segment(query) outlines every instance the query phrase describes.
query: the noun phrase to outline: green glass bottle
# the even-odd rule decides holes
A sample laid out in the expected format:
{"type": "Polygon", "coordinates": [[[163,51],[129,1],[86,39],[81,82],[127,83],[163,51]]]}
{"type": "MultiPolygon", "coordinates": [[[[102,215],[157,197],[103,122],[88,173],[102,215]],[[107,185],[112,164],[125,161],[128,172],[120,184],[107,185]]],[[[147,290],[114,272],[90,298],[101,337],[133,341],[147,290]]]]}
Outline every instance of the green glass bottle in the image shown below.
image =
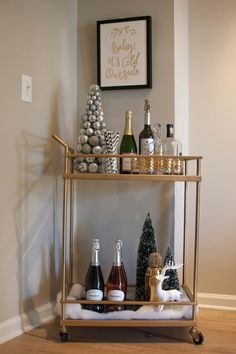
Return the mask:
{"type": "MultiPolygon", "coordinates": [[[[120,154],[127,154],[131,155],[133,154],[137,154],[137,147],[132,128],[132,121],[133,115],[131,110],[128,110],[125,115],[125,128],[120,147],[120,154]]],[[[120,159],[120,173],[129,174],[133,173],[137,173],[137,172],[134,168],[135,159],[133,158],[126,157],[120,159]]]]}

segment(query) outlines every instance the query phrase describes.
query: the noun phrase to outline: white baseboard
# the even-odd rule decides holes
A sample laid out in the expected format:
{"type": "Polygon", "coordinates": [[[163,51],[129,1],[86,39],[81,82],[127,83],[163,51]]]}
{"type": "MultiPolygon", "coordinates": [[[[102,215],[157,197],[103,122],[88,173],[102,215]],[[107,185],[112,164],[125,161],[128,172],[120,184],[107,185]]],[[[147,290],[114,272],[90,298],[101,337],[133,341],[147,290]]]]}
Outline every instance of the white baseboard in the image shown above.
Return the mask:
{"type": "Polygon", "coordinates": [[[202,308],[206,308],[219,310],[223,310],[236,311],[236,296],[234,295],[217,294],[207,293],[198,293],[198,299],[199,307],[202,308]]]}
{"type": "Polygon", "coordinates": [[[22,334],[30,330],[39,326],[39,325],[47,323],[55,319],[55,315],[53,313],[53,306],[51,302],[42,306],[38,307],[31,311],[27,313],[23,313],[22,315],[16,316],[10,319],[0,323],[0,344],[1,344],[22,334]]]}

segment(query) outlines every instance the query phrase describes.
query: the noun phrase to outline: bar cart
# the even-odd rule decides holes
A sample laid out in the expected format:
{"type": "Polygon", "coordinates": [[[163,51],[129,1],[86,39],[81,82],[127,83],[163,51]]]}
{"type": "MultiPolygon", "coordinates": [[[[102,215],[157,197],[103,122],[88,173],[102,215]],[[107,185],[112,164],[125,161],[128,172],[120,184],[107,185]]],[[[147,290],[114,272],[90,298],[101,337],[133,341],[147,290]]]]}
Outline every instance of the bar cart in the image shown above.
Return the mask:
{"type": "MultiPolygon", "coordinates": [[[[194,344],[202,344],[204,341],[204,336],[197,328],[197,289],[198,267],[199,235],[200,185],[202,179],[200,171],[201,156],[181,156],[181,162],[183,165],[183,173],[178,175],[152,174],[128,174],[80,173],[74,170],[73,163],[75,158],[82,155],[77,153],[72,148],[57,136],[53,134],[53,138],[64,148],[63,199],[62,245],[62,249],[61,260],[62,264],[61,275],[61,300],[60,335],[62,342],[66,342],[69,338],[67,328],[71,326],[116,327],[188,327],[194,344]],[[183,252],[182,287],[189,301],[182,301],[175,302],[175,306],[183,306],[187,305],[191,307],[191,314],[190,318],[172,319],[146,319],[116,320],[74,319],[66,318],[66,313],[65,308],[66,304],[90,304],[94,302],[86,300],[67,300],[69,290],[72,285],[73,275],[73,242],[74,184],[75,180],[86,180],[97,181],[101,180],[128,181],[179,182],[184,182],[183,195],[184,204],[183,207],[183,252]],[[192,284],[191,289],[186,285],[187,275],[185,264],[187,260],[187,209],[188,187],[189,183],[195,183],[194,201],[195,205],[193,239],[193,267],[192,284]],[[189,174],[189,166],[191,162],[191,172],[194,165],[194,173],[189,174]],[[68,272],[66,264],[70,264],[68,272]]],[[[133,306],[150,305],[158,306],[163,305],[168,306],[172,304],[171,302],[160,302],[125,300],[120,304],[133,306]]],[[[112,155],[104,154],[90,155],[83,155],[83,157],[122,158],[120,154],[112,155]]],[[[104,300],[96,302],[106,305],[114,304],[114,302],[104,300]]],[[[175,156],[162,156],[161,159],[169,159],[176,160],[175,156]]],[[[132,157],[136,159],[142,158],[142,155],[136,155],[132,157]]],[[[153,159],[160,159],[160,156],[154,156],[153,159]]]]}

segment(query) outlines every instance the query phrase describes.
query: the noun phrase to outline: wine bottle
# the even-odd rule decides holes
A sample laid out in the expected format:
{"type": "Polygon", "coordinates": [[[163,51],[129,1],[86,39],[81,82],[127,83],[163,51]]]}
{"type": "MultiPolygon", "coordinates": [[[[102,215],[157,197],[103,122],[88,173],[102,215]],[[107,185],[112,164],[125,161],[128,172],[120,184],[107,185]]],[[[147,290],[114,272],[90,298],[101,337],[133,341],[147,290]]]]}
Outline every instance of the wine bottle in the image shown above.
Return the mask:
{"type": "Polygon", "coordinates": [[[182,154],[182,146],[181,142],[175,139],[174,138],[174,129],[173,124],[167,124],[166,127],[167,129],[165,142],[167,149],[167,155],[172,156],[180,156],[180,158],[178,159],[174,159],[170,158],[166,159],[165,174],[183,174],[183,162],[181,158],[182,154]]]}
{"type": "MultiPolygon", "coordinates": [[[[126,112],[125,119],[125,128],[120,147],[120,154],[137,154],[137,147],[132,128],[132,112],[133,111],[129,110],[126,112]]],[[[137,166],[136,168],[137,160],[136,162],[134,158],[125,157],[120,159],[120,173],[128,174],[133,173],[137,173],[137,166]]]]}
{"type": "MultiPolygon", "coordinates": [[[[118,301],[116,302],[122,301],[126,298],[127,292],[127,278],[124,266],[122,259],[122,242],[119,238],[115,240],[114,249],[114,259],[112,267],[107,283],[107,299],[110,301],[118,301]]],[[[107,308],[108,311],[119,311],[124,309],[124,306],[120,305],[108,305],[107,308]]]]}
{"type": "MultiPolygon", "coordinates": [[[[153,132],[151,128],[151,121],[150,123],[151,115],[151,110],[150,103],[148,99],[145,100],[144,109],[144,128],[141,132],[139,136],[139,153],[143,155],[153,155],[155,150],[154,147],[154,136],[153,132]]],[[[140,167],[141,173],[154,173],[154,159],[150,158],[141,158],[140,161],[140,167]]]]}
{"type": "MultiPolygon", "coordinates": [[[[98,255],[100,248],[99,240],[97,239],[93,239],[92,242],[92,251],[91,260],[86,276],[85,280],[85,284],[86,300],[100,301],[103,300],[104,294],[104,280],[99,261],[99,257],[98,255]]],[[[93,311],[100,312],[104,312],[104,307],[103,305],[94,303],[93,305],[89,304],[85,306],[85,308],[93,311]]]]}

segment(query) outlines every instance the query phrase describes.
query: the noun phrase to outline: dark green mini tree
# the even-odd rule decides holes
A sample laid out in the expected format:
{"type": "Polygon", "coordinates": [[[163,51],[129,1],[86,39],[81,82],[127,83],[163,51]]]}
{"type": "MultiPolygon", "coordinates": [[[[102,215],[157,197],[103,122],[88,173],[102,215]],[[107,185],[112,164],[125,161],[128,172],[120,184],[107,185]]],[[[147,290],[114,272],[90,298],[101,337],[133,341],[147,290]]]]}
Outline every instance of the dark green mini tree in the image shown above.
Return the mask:
{"type": "MultiPolygon", "coordinates": [[[[165,275],[170,277],[168,279],[164,280],[162,287],[165,290],[170,290],[175,289],[179,290],[180,288],[179,280],[177,271],[176,269],[174,270],[171,269],[166,271],[165,275]]],[[[164,264],[162,265],[165,265],[169,263],[174,262],[174,258],[170,245],[168,245],[168,246],[165,258],[164,259],[164,264]]]]}
{"type": "Polygon", "coordinates": [[[135,300],[145,300],[145,274],[147,269],[149,265],[149,255],[154,252],[157,252],[157,248],[155,235],[154,230],[152,225],[152,221],[150,217],[150,213],[148,213],[145,222],[144,222],[142,234],[140,240],[138,251],[137,259],[136,278],[136,287],[135,300]]]}

